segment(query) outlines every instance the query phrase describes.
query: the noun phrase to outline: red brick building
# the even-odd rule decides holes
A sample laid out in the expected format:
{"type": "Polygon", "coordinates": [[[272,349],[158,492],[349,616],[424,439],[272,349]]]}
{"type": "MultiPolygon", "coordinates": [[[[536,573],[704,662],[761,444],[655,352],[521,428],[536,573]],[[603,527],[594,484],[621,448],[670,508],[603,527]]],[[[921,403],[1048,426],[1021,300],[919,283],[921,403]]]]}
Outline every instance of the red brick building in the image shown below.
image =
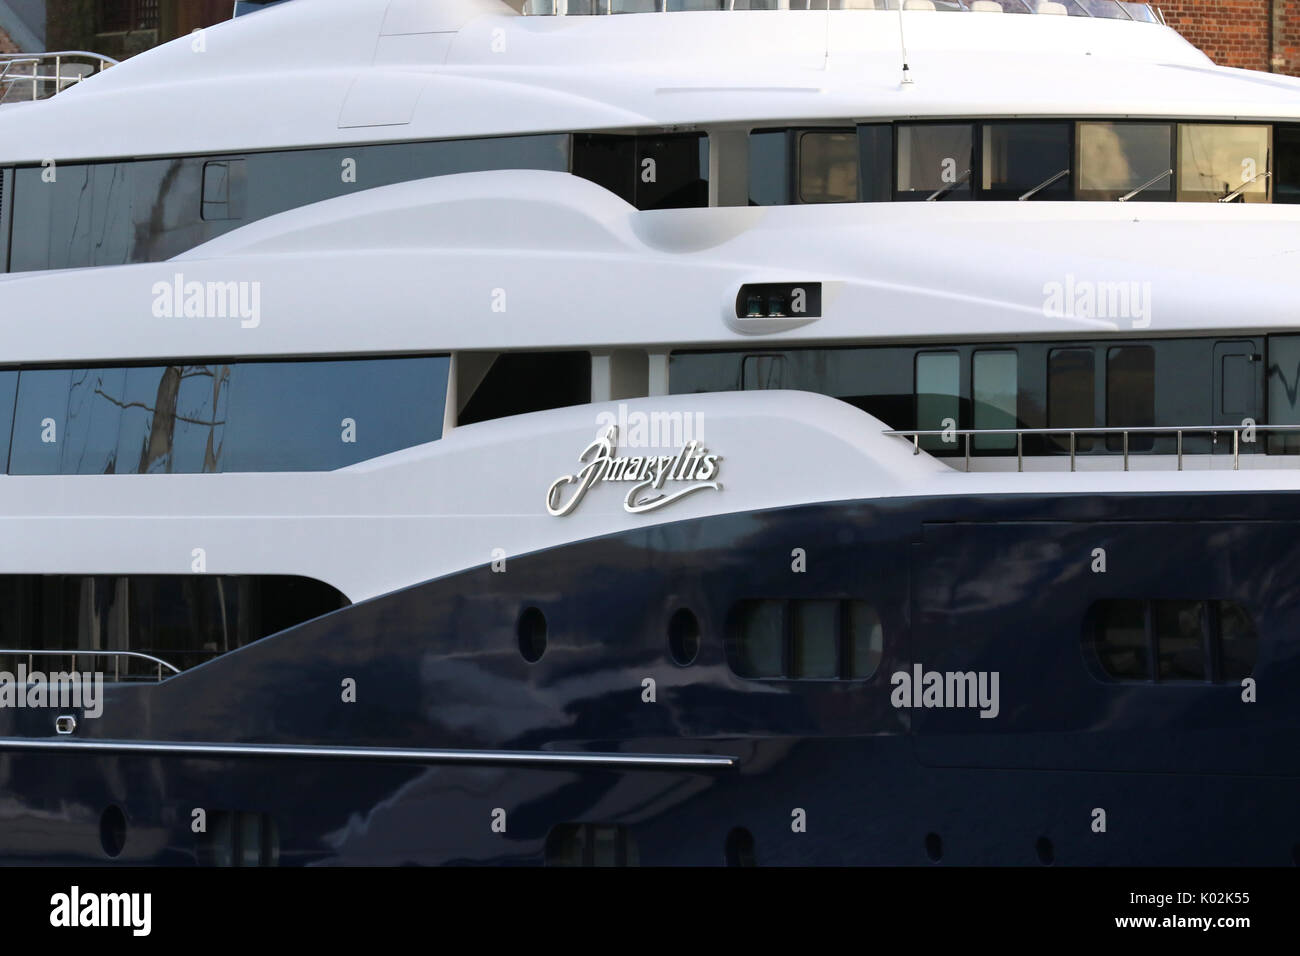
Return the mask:
{"type": "Polygon", "coordinates": [[[1300,0],[1155,0],[1171,26],[1221,65],[1300,76],[1300,0]]]}

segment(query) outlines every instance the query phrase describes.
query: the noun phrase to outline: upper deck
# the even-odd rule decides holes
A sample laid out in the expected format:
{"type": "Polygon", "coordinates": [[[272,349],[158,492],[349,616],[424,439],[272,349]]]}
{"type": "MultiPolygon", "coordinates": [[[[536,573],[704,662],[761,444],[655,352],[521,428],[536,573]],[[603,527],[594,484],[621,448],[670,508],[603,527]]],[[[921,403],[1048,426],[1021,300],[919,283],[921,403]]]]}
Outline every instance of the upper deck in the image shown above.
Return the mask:
{"type": "MultiPolygon", "coordinates": [[[[720,9],[582,16],[564,0],[559,15],[522,15],[497,0],[317,0],[288,3],[173,41],[82,82],[37,109],[0,108],[0,166],[67,160],[183,155],[346,144],[601,130],[632,130],[927,117],[1136,117],[1289,120],[1300,117],[1300,80],[1216,67],[1144,5],[1110,0],[1036,3],[1034,15],[953,16],[951,12],[983,12],[992,0],[931,0],[936,10],[920,9],[928,0],[904,0],[905,8],[855,9],[720,9]],[[913,83],[901,85],[904,39],[913,83]]],[[[632,9],[609,0],[590,0],[598,11],[632,9]]],[[[1003,13],[1014,14],[1022,0],[1005,0],[1003,13]]]]}

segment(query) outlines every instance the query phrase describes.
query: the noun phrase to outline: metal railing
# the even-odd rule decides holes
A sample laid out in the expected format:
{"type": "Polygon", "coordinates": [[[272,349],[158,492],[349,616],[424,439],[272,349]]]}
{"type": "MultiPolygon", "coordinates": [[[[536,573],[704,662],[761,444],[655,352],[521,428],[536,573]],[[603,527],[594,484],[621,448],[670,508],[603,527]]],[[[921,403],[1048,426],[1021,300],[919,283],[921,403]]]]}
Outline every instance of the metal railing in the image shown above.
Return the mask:
{"type": "Polygon", "coordinates": [[[66,88],[119,63],[112,58],[85,51],[60,51],[56,52],[27,54],[0,54],[0,103],[23,99],[38,100],[50,98],[66,88]],[[30,84],[32,95],[17,97],[12,95],[23,84],[30,84]]]}
{"type": "MultiPolygon", "coordinates": [[[[1300,433],[1300,425],[1280,425],[1244,424],[1242,425],[1107,427],[1000,429],[885,430],[884,435],[908,439],[913,446],[913,455],[921,452],[920,439],[924,437],[955,438],[964,437],[965,471],[969,472],[972,453],[972,438],[1015,435],[1016,441],[1017,472],[1024,471],[1024,436],[1069,436],[1070,472],[1076,472],[1077,436],[1122,436],[1123,471],[1129,471],[1130,435],[1176,435],[1177,470],[1182,471],[1184,458],[1184,435],[1211,435],[1217,443],[1217,433],[1231,433],[1233,470],[1239,470],[1242,433],[1300,433]]],[[[1035,457],[1054,458],[1055,454],[1035,457]]]]}
{"type": "Polygon", "coordinates": [[[141,652],[104,650],[100,649],[14,649],[0,648],[0,659],[9,656],[27,656],[28,671],[32,672],[35,658],[44,656],[73,657],[75,669],[77,657],[112,657],[114,661],[114,682],[120,682],[120,661],[124,658],[144,660],[157,666],[157,682],[164,680],[163,672],[164,668],[170,671],[172,676],[181,673],[180,669],[160,658],[141,652]]]}

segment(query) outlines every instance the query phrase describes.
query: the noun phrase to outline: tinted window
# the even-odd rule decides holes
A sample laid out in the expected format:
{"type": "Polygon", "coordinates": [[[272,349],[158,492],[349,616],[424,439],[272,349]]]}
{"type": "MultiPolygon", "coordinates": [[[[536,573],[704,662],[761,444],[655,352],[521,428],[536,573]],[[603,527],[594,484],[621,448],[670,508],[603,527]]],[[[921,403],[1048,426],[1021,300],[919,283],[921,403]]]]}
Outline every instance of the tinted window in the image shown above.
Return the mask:
{"type": "Polygon", "coordinates": [[[574,134],[571,173],[597,183],[641,210],[708,206],[707,163],[707,137],[702,134],[689,133],[648,136],[597,134],[574,134]]]}
{"type": "Polygon", "coordinates": [[[212,473],[224,470],[225,437],[231,387],[232,366],[224,364],[132,368],[127,370],[119,446],[120,471],[132,473],[212,473]]]}
{"type": "MultiPolygon", "coordinates": [[[[1270,424],[1300,426],[1300,336],[1270,336],[1268,340],[1268,420],[1270,424]]],[[[1300,454],[1300,430],[1296,431],[1269,433],[1267,439],[1269,453],[1300,454]]]]}
{"type": "Polygon", "coordinates": [[[547,866],[594,866],[598,867],[635,866],[639,863],[636,844],[626,827],[600,824],[563,824],[552,828],[545,842],[545,860],[547,866]]]}
{"type": "MultiPolygon", "coordinates": [[[[923,431],[934,431],[957,427],[959,422],[960,366],[958,353],[954,352],[917,353],[915,386],[916,404],[916,429],[923,431]]],[[[961,442],[944,440],[945,436],[932,435],[920,437],[920,447],[933,451],[955,451],[961,442]]]]}
{"type": "Polygon", "coordinates": [[[1267,202],[1270,197],[1270,181],[1264,174],[1270,169],[1271,126],[1181,124],[1179,128],[1178,201],[1217,201],[1235,193],[1237,202],[1267,202]]]}
{"type": "Polygon", "coordinates": [[[861,601],[814,599],[744,601],[737,605],[731,617],[727,651],[729,664],[737,676],[754,679],[867,679],[877,671],[883,651],[883,634],[879,616],[871,605],[861,601]]]}
{"type": "Polygon", "coordinates": [[[324,362],[254,363],[236,365],[232,377],[228,421],[225,431],[225,471],[331,470],[440,438],[442,429],[449,360],[445,357],[324,362]]]}
{"type": "Polygon", "coordinates": [[[469,424],[519,414],[589,403],[591,399],[591,358],[588,352],[534,352],[530,353],[506,353],[496,357],[485,376],[464,405],[458,418],[458,424],[469,424]]]}
{"type": "Polygon", "coordinates": [[[792,608],[793,647],[791,676],[798,678],[836,678],[838,671],[838,601],[795,601],[792,608]]]}
{"type": "Polygon", "coordinates": [[[112,474],[118,471],[117,462],[119,430],[123,407],[125,369],[77,369],[71,373],[67,416],[60,470],[64,474],[112,474]]]}
{"type": "Polygon", "coordinates": [[[1274,202],[1283,203],[1300,203],[1300,126],[1279,126],[1274,128],[1275,147],[1277,159],[1274,192],[1274,202]]]}
{"type": "Polygon", "coordinates": [[[66,436],[67,414],[72,371],[66,370],[24,370],[19,375],[16,408],[13,425],[9,473],[17,475],[59,475],[63,446],[66,436]]]}
{"type": "Polygon", "coordinates": [[[733,658],[733,668],[739,676],[750,678],[779,678],[784,672],[784,602],[773,600],[745,602],[738,608],[733,658]]]}
{"type": "Polygon", "coordinates": [[[1217,619],[1219,643],[1219,670],[1218,679],[1228,681],[1239,681],[1252,674],[1258,654],[1258,637],[1254,624],[1246,610],[1239,603],[1220,601],[1213,604],[1217,619]]]}
{"type": "Polygon", "coordinates": [[[756,131],[749,135],[749,197],[751,205],[782,205],[790,202],[788,136],[787,131],[756,131]]]}
{"type": "Polygon", "coordinates": [[[860,168],[859,180],[861,191],[860,199],[867,202],[890,201],[892,197],[893,165],[893,127],[887,124],[862,125],[858,129],[858,149],[860,168]]]}
{"type": "Polygon", "coordinates": [[[858,179],[859,171],[857,135],[852,131],[828,132],[828,131],[799,133],[799,199],[803,203],[854,202],[858,200],[858,179]]]}
{"type": "Polygon", "coordinates": [[[1071,125],[1064,123],[987,123],[983,125],[982,199],[1018,200],[1022,197],[1034,200],[1061,200],[1071,198],[1071,125]]]}
{"type": "MultiPolygon", "coordinates": [[[[1149,427],[1155,425],[1155,350],[1148,346],[1112,347],[1107,353],[1107,427],[1149,427]]],[[[1153,436],[1149,434],[1129,435],[1129,450],[1148,450],[1153,447],[1153,436]]],[[[1112,450],[1122,450],[1124,446],[1122,435],[1107,435],[1107,445],[1112,450]]]]}
{"type": "Polygon", "coordinates": [[[15,404],[19,373],[15,371],[0,371],[0,460],[6,472],[9,457],[11,434],[14,421],[15,404]]]}
{"type": "Polygon", "coordinates": [[[1095,609],[1096,647],[1102,670],[1113,678],[1142,680],[1150,677],[1149,645],[1145,617],[1146,611],[1145,602],[1138,600],[1118,600],[1100,603],[1095,609]]]}
{"type": "Polygon", "coordinates": [[[1155,637],[1158,662],[1157,674],[1160,681],[1205,680],[1207,676],[1204,649],[1205,640],[1204,625],[1204,603],[1196,601],[1171,601],[1160,600],[1152,602],[1151,621],[1155,637]]]}
{"type": "MultiPolygon", "coordinates": [[[[45,670],[71,669],[103,671],[108,679],[158,679],[158,665],[143,659],[106,656],[93,651],[128,651],[160,658],[182,671],[269,635],[346,606],[348,602],[338,590],[312,579],[275,576],[184,575],[90,576],[0,575],[0,597],[8,612],[0,618],[1,646],[51,650],[84,650],[93,652],[75,657],[51,656],[41,662],[45,670]]],[[[12,670],[13,661],[0,652],[0,666],[12,670]]]]}
{"type": "Polygon", "coordinates": [[[897,130],[897,200],[942,200],[969,199],[971,195],[973,160],[971,125],[898,125],[897,130]]]}
{"type": "MultiPolygon", "coordinates": [[[[1017,381],[1018,357],[1016,351],[978,351],[973,355],[972,374],[974,428],[979,429],[1015,429],[1017,425],[1017,381]]],[[[1016,435],[991,435],[976,437],[974,447],[978,450],[986,449],[1008,450],[1016,448],[1016,435]]]]}
{"type": "MultiPolygon", "coordinates": [[[[1048,354],[1048,428],[1072,428],[1095,427],[1094,393],[1095,383],[1094,357],[1092,349],[1053,349],[1048,354]]],[[[1093,439],[1089,436],[1077,436],[1076,451],[1091,450],[1093,439]]],[[[1052,437],[1057,448],[1069,449],[1068,436],[1052,437]]]]}
{"type": "Polygon", "coordinates": [[[1173,200],[1173,133],[1171,124],[1083,122],[1077,125],[1078,148],[1077,198],[1085,200],[1115,200],[1131,194],[1132,201],[1173,200]]]}

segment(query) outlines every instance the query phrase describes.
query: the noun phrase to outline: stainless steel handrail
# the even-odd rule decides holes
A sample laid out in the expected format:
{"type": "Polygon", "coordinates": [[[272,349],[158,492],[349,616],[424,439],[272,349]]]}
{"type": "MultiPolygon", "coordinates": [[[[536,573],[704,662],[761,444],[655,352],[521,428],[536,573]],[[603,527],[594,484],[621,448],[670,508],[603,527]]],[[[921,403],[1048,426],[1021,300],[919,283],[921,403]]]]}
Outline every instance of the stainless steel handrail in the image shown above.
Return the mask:
{"type": "Polygon", "coordinates": [[[31,83],[33,101],[56,95],[64,89],[120,63],[115,59],[88,51],[58,51],[45,53],[0,54],[0,100],[4,99],[15,83],[31,83]],[[91,67],[89,74],[80,70],[65,74],[64,68],[74,66],[91,67]],[[52,92],[42,97],[43,84],[55,85],[52,92]],[[15,67],[31,67],[31,73],[14,72],[15,67]],[[52,66],[53,72],[40,72],[44,66],[52,66]]]}
{"type": "Polygon", "coordinates": [[[1241,436],[1243,432],[1300,432],[1300,425],[1241,424],[1237,425],[1179,426],[1088,427],[1068,428],[890,430],[883,432],[886,436],[906,438],[912,442],[914,455],[921,453],[920,442],[921,437],[965,437],[965,470],[970,471],[972,437],[1003,435],[1014,435],[1016,439],[1017,471],[1023,471],[1023,437],[1027,435],[1058,436],[1070,436],[1070,472],[1076,471],[1076,457],[1077,435],[1122,435],[1124,470],[1129,471],[1129,434],[1176,435],[1178,471],[1183,470],[1183,434],[1209,434],[1216,438],[1219,432],[1231,432],[1233,436],[1233,471],[1239,470],[1241,436]]]}
{"type": "Polygon", "coordinates": [[[89,649],[20,649],[0,648],[0,657],[26,655],[28,659],[28,671],[33,670],[33,659],[38,656],[67,656],[75,658],[82,656],[105,656],[114,658],[114,681],[120,680],[120,669],[117,665],[119,659],[124,658],[142,659],[158,665],[158,680],[163,681],[163,667],[175,674],[181,673],[180,669],[163,659],[141,652],[89,649]]]}

